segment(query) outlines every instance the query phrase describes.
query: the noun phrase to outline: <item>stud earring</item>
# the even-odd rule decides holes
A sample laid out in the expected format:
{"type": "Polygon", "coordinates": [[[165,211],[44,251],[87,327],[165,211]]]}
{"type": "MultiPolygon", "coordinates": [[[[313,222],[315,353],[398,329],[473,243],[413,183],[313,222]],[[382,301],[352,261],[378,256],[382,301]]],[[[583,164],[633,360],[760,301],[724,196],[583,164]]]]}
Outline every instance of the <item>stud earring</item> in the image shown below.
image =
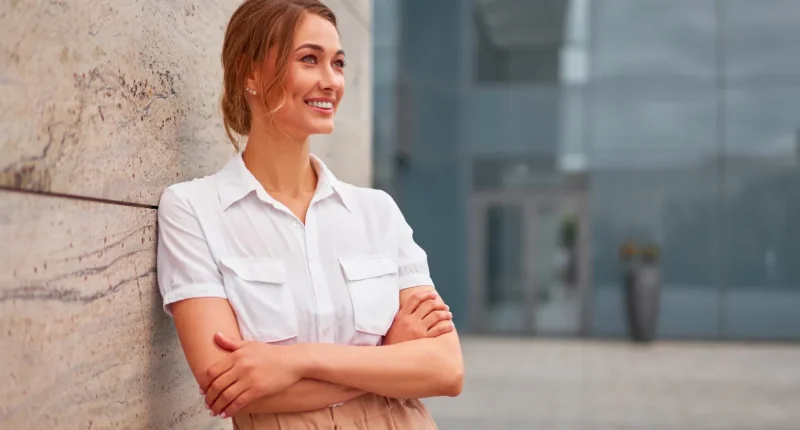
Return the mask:
{"type": "Polygon", "coordinates": [[[246,88],[246,90],[249,94],[254,95],[256,95],[257,94],[255,90],[251,88],[247,87],[249,88],[246,88]]]}

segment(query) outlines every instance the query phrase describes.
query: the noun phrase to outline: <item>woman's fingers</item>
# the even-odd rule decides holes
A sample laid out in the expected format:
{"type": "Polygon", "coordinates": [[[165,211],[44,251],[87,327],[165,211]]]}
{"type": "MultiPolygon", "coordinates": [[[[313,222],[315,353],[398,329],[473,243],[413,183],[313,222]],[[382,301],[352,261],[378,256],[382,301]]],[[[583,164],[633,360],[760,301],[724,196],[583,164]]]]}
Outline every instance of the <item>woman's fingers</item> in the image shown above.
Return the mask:
{"type": "Polygon", "coordinates": [[[210,388],[210,384],[217,380],[221,375],[231,370],[234,366],[235,362],[235,358],[233,354],[229,354],[223,358],[210,367],[206,371],[206,377],[209,382],[209,386],[204,387],[200,387],[202,393],[206,393],[210,388]]]}
{"type": "MultiPolygon", "coordinates": [[[[213,409],[212,406],[216,403],[223,392],[235,383],[237,382],[237,373],[234,368],[221,375],[211,383],[205,395],[205,402],[208,407],[213,409]]],[[[215,412],[219,413],[219,410],[215,412]]]]}
{"type": "Polygon", "coordinates": [[[400,310],[400,313],[407,314],[411,314],[416,312],[420,304],[437,297],[436,293],[432,292],[423,292],[421,293],[416,293],[411,296],[405,304],[400,310]]]}
{"type": "Polygon", "coordinates": [[[240,411],[247,406],[258,397],[255,389],[246,389],[223,410],[221,417],[224,418],[230,417],[236,415],[240,411]]]}
{"type": "Polygon", "coordinates": [[[444,310],[438,310],[430,313],[422,320],[423,325],[427,331],[432,328],[437,324],[442,321],[452,321],[452,313],[448,311],[444,310]]]}
{"type": "Polygon", "coordinates": [[[227,351],[232,352],[247,344],[243,341],[237,341],[221,333],[216,333],[214,336],[214,340],[217,345],[221,348],[227,351]]]}
{"type": "MultiPolygon", "coordinates": [[[[240,380],[235,382],[222,391],[214,403],[210,407],[212,414],[216,416],[220,414],[240,397],[242,393],[249,389],[243,381],[240,380]]],[[[226,414],[225,418],[230,415],[226,414]]]]}
{"type": "Polygon", "coordinates": [[[441,320],[428,330],[426,337],[430,338],[437,337],[444,334],[451,332],[455,329],[454,325],[450,319],[445,320],[441,320]]]}
{"type": "Polygon", "coordinates": [[[435,297],[427,300],[419,305],[417,309],[414,313],[418,318],[423,319],[427,317],[431,313],[435,311],[445,310],[445,311],[449,310],[449,306],[447,306],[443,301],[439,300],[437,295],[435,297]]]}

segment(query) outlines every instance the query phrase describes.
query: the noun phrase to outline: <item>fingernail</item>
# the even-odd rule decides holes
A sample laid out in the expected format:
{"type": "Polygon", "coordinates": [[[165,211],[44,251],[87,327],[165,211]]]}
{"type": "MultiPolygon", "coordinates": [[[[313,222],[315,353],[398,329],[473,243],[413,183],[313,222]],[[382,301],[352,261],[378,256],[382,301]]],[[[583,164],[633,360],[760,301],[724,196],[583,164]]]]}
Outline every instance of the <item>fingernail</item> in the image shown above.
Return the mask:
{"type": "Polygon", "coordinates": [[[210,411],[209,414],[211,417],[215,416],[215,413],[212,411],[210,411]]]}
{"type": "Polygon", "coordinates": [[[201,388],[199,388],[199,392],[201,395],[205,395],[205,393],[203,389],[201,388]]]}
{"type": "Polygon", "coordinates": [[[448,312],[449,317],[453,318],[451,317],[453,316],[452,312],[448,312]]]}
{"type": "Polygon", "coordinates": [[[223,412],[220,414],[220,418],[223,419],[227,418],[227,414],[224,412],[223,412]]]}
{"type": "Polygon", "coordinates": [[[448,305],[445,305],[446,310],[448,310],[449,312],[450,309],[448,305]]]}

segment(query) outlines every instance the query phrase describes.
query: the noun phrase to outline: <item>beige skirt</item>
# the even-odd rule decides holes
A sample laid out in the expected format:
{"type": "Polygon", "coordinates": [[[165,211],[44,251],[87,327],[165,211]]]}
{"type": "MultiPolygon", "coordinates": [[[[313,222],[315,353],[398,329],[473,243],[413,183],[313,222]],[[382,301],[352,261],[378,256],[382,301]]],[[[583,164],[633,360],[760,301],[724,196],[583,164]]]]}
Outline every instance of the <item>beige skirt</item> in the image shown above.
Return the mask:
{"type": "Polygon", "coordinates": [[[418,399],[396,399],[370,394],[366,394],[338,406],[312,411],[295,413],[239,414],[233,418],[234,430],[371,430],[436,430],[437,427],[424,405],[418,399]]]}

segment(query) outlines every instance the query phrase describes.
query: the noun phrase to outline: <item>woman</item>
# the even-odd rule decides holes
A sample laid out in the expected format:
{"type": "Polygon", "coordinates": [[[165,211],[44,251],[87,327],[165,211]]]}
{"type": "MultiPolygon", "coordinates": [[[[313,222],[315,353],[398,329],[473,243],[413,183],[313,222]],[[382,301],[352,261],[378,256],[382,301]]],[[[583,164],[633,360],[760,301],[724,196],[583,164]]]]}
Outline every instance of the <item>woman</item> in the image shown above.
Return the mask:
{"type": "Polygon", "coordinates": [[[222,107],[226,131],[238,150],[236,135],[247,137],[246,148],[216,174],[169,187],[162,195],[159,210],[158,280],[166,311],[173,316],[182,347],[212,416],[232,417],[236,429],[316,428],[391,429],[433,430],[436,426],[418,398],[459,394],[463,380],[463,366],[459,342],[446,306],[436,295],[429,273],[426,254],[413,240],[412,232],[394,201],[382,191],[356,187],[337,180],[321,161],[309,153],[308,136],[333,131],[335,113],[343,95],[345,60],[333,12],[317,0],[246,0],[231,17],[223,48],[224,86],[222,107]]]}

